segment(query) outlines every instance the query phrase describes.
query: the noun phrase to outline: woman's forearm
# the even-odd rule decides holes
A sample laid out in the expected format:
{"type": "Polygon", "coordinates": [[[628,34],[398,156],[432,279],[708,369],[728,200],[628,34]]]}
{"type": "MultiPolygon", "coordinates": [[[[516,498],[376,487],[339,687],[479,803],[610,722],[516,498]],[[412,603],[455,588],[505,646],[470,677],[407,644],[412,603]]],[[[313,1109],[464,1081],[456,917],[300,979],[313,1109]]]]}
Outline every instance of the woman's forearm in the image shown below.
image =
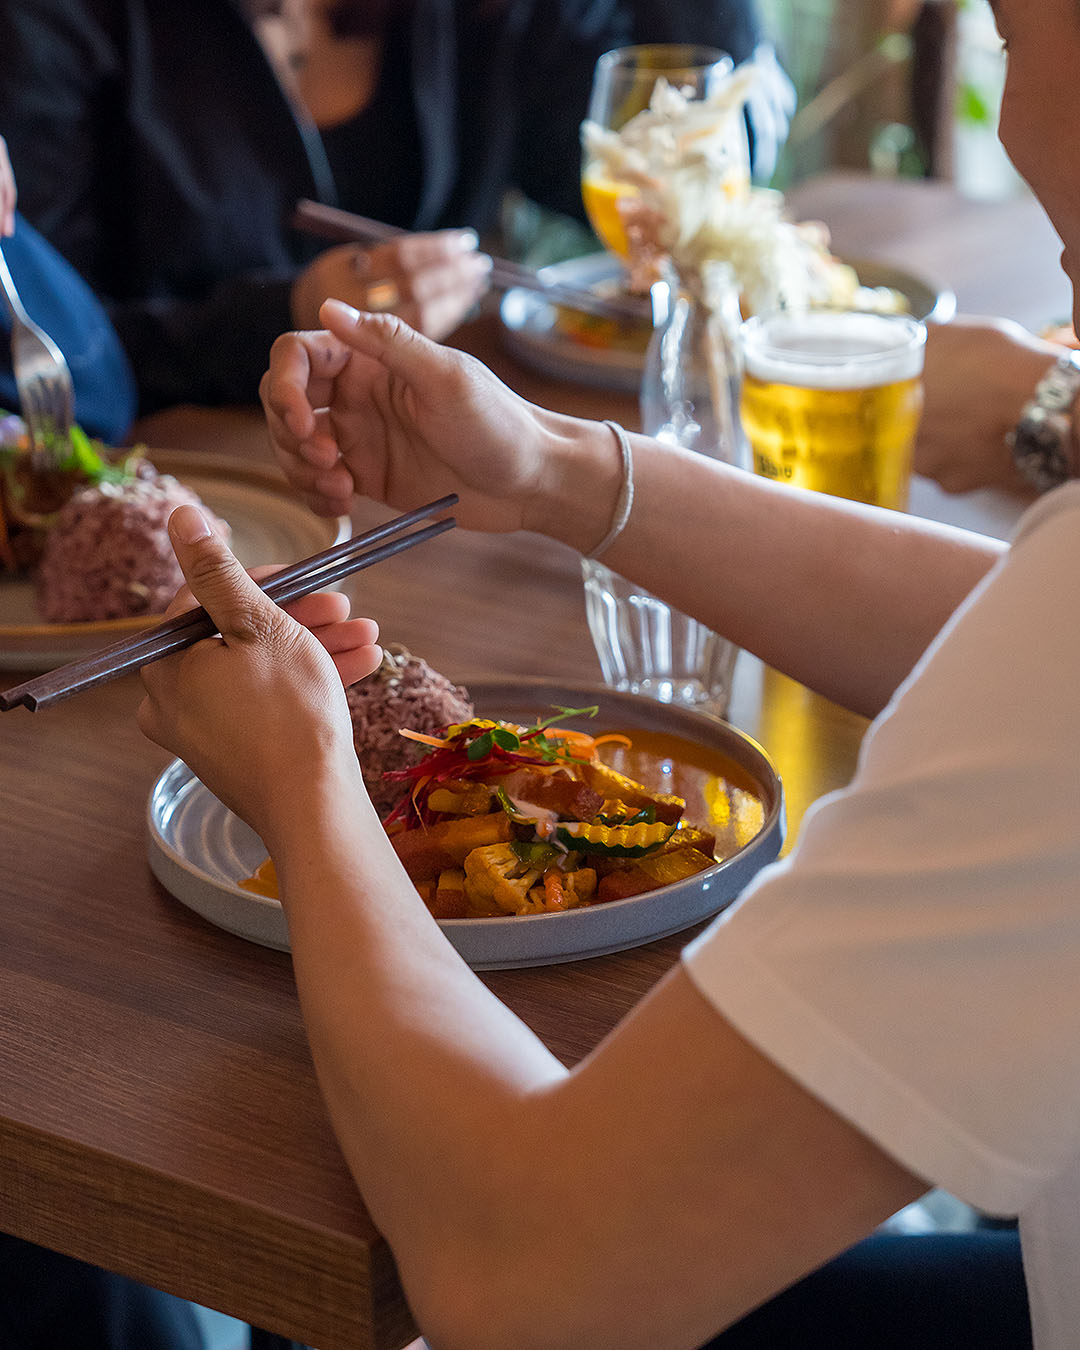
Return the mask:
{"type": "Polygon", "coordinates": [[[267,840],[278,867],[299,993],[320,1084],[345,1158],[374,1219],[390,1243],[413,1298],[441,1285],[437,1265],[497,1239],[496,1227],[484,1221],[490,1199],[493,1213],[514,1189],[513,1175],[524,1141],[519,1121],[531,1095],[566,1075],[562,1067],[533,1034],[479,982],[446,941],[402,869],[359,783],[342,792],[339,784],[311,790],[309,799],[267,840]]]}
{"type": "MultiPolygon", "coordinates": [[[[1005,547],[999,541],[910,516],[776,484],[693,453],[675,450],[642,436],[632,436],[635,504],[625,531],[602,559],[607,566],[632,578],[799,681],[864,715],[876,715],[957,605],[992,566],[1005,547]]],[[[587,553],[605,534],[614,508],[612,465],[618,454],[608,427],[562,418],[553,437],[545,497],[535,526],[587,553]]]]}

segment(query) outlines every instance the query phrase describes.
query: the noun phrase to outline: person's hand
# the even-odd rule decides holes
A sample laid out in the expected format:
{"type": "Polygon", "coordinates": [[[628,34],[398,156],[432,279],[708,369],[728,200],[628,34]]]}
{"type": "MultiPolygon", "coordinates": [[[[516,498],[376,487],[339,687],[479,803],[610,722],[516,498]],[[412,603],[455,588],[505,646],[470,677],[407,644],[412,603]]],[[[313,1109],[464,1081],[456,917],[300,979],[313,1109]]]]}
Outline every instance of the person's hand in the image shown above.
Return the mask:
{"type": "Polygon", "coordinates": [[[747,99],[747,113],[753,132],[753,175],[756,181],[767,184],[775,171],[779,153],[786,139],[797,101],[796,90],[791,80],[777,59],[775,51],[770,43],[762,42],[755,48],[752,60],[758,77],[751,86],[747,99]]]}
{"type": "Polygon", "coordinates": [[[924,373],[925,404],[915,446],[914,471],[934,479],[948,492],[961,492],[988,486],[1019,490],[1024,486],[1015,470],[1005,437],[1015,426],[1024,404],[1031,398],[1036,384],[1059,354],[1060,348],[1037,338],[1016,323],[998,319],[958,318],[944,325],[929,324],[924,373]]]}
{"type": "Polygon", "coordinates": [[[323,251],[299,276],[292,286],[291,305],[294,326],[306,330],[319,326],[319,309],[325,299],[336,298],[363,310],[394,313],[427,336],[439,341],[457,328],[487,288],[491,259],[477,250],[477,237],[472,230],[445,230],[440,232],[405,235],[367,249],[348,244],[323,251]]]}
{"type": "Polygon", "coordinates": [[[288,614],[267,597],[195,506],[180,506],[169,519],[169,534],[187,582],[166,613],[170,616],[200,603],[209,611],[221,634],[142,669],[146,695],[138,711],[138,725],[149,738],[184,760],[217,797],[254,827],[265,841],[322,786],[355,781],[358,771],[344,687],[373,672],[381,660],[376,623],[369,619],[348,620],[348,597],[332,592],[312,594],[290,605],[288,614]]]}
{"type": "Polygon", "coordinates": [[[473,357],[428,341],[392,316],[362,314],[336,301],[327,301],[320,314],[328,331],[288,334],[276,339],[260,390],[277,459],[292,484],[318,514],[343,514],[354,492],[404,510],[453,491],[460,496],[457,520],[464,527],[498,532],[526,528],[525,503],[538,492],[553,415],[524,402],[473,357]]]}
{"type": "Polygon", "coordinates": [[[0,136],[0,237],[13,235],[15,226],[16,186],[14,175],[10,162],[5,141],[0,136]]]}

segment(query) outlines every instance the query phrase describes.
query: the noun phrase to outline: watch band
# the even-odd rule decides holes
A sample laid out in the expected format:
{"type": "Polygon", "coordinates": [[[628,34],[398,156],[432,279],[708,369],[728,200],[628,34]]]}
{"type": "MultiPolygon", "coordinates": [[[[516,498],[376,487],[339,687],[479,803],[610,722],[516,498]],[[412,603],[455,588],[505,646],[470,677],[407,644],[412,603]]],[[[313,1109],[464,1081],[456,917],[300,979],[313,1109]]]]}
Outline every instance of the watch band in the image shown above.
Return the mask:
{"type": "Polygon", "coordinates": [[[1080,352],[1068,348],[1036,385],[1033,397],[1024,407],[1017,425],[1007,438],[1016,468],[1023,480],[1040,492],[1047,491],[1072,477],[1072,407],[1080,391],[1080,352]]]}

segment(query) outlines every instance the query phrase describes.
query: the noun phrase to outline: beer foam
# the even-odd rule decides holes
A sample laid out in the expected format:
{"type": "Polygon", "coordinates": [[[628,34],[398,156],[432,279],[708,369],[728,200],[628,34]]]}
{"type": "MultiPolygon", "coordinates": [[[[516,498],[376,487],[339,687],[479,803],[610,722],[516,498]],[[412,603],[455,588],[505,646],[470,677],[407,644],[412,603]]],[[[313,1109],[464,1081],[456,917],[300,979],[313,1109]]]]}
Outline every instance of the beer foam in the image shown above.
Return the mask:
{"type": "Polygon", "coordinates": [[[925,328],[914,320],[857,312],[810,311],[749,320],[743,327],[742,353],[746,372],[762,382],[788,384],[806,388],[837,389],[869,388],[919,377],[923,366],[925,328]]]}

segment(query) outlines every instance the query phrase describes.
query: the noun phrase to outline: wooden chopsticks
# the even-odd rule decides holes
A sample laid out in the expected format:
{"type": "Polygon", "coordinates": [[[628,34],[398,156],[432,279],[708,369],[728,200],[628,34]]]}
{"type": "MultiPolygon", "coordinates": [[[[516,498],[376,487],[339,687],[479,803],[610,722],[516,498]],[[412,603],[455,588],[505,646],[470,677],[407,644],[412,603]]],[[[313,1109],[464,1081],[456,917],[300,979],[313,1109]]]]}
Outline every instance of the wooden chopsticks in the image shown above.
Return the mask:
{"type": "MultiPolygon", "coordinates": [[[[501,289],[523,288],[541,294],[554,304],[623,322],[650,322],[650,311],[645,298],[600,296],[586,287],[548,281],[537,271],[506,259],[494,257],[491,275],[492,284],[501,289]]],[[[402,229],[308,199],[300,199],[291,218],[293,226],[302,232],[339,242],[380,243],[408,232],[402,229]]]]}
{"type": "MultiPolygon", "coordinates": [[[[88,656],[0,693],[0,712],[23,706],[32,711],[89,689],[183,649],[219,631],[204,608],[194,608],[129,638],[113,643],[88,656]]],[[[453,516],[409,533],[401,532],[453,506],[459,498],[452,493],[292,565],[262,583],[264,593],[281,606],[314,591],[330,587],[348,576],[455,527],[453,516]]]]}

